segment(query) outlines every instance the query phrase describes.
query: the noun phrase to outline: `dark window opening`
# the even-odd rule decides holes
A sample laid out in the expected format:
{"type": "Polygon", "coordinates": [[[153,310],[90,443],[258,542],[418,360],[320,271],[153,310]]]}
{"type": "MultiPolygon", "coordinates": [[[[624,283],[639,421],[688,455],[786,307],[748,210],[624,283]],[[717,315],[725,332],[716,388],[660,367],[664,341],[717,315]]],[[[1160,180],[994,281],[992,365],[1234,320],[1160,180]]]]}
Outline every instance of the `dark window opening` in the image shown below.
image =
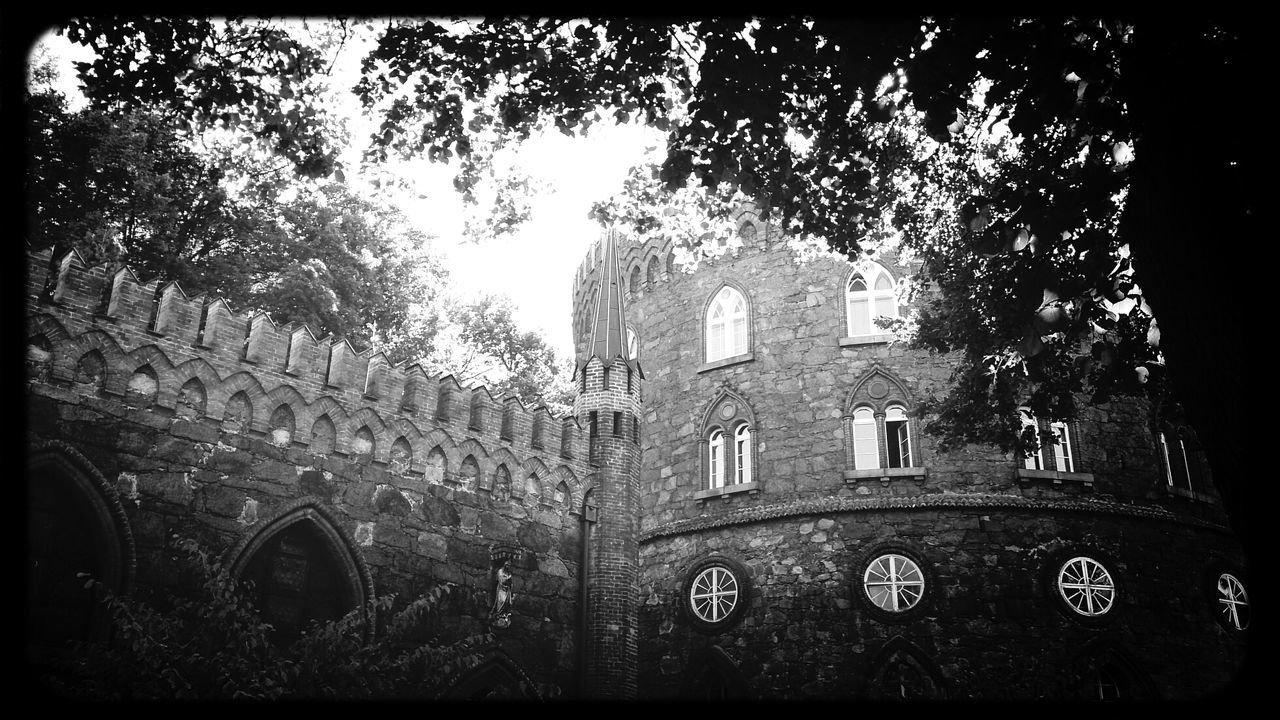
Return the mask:
{"type": "Polygon", "coordinates": [[[310,624],[340,619],[355,604],[342,589],[340,572],[318,531],[305,522],[299,522],[281,532],[262,547],[246,569],[243,579],[253,582],[253,592],[258,610],[274,627],[273,641],[284,644],[297,639],[310,624]]]}
{"type": "Polygon", "coordinates": [[[613,433],[614,437],[624,437],[623,420],[623,413],[619,411],[613,412],[613,433]]]}

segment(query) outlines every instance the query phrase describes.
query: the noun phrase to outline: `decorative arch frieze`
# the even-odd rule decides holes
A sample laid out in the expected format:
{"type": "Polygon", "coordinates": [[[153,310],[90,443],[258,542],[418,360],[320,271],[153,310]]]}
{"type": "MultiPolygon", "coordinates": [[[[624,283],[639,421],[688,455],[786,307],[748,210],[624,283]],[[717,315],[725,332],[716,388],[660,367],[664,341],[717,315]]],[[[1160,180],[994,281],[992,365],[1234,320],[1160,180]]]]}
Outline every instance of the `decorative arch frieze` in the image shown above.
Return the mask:
{"type": "MultiPolygon", "coordinates": [[[[203,414],[207,414],[207,406],[209,394],[212,388],[218,387],[223,381],[216,369],[205,358],[195,357],[182,362],[175,366],[172,375],[173,379],[172,386],[177,388],[171,407],[177,408],[183,397],[183,390],[194,380],[198,381],[205,398],[205,409],[203,414]]],[[[165,390],[163,386],[160,394],[163,399],[165,390]]]]}
{"type": "MultiPolygon", "coordinates": [[[[248,401],[254,418],[261,423],[265,423],[264,415],[270,411],[264,407],[265,392],[259,380],[249,372],[240,371],[230,376],[216,387],[208,388],[209,394],[207,402],[208,414],[219,419],[224,417],[227,403],[238,393],[243,392],[248,401]]],[[[251,425],[250,428],[261,432],[262,428],[251,425]]]]}
{"type": "Polygon", "coordinates": [[[269,520],[261,523],[227,551],[227,565],[233,578],[241,579],[256,556],[283,532],[300,523],[306,523],[322,541],[336,567],[347,604],[358,609],[362,622],[364,639],[368,640],[372,636],[375,599],[372,575],[364,559],[358,550],[353,539],[340,529],[339,525],[326,509],[314,498],[304,497],[282,506],[269,520]]]}
{"type": "MultiPolygon", "coordinates": [[[[85,355],[96,351],[102,359],[104,373],[102,389],[119,386],[121,382],[117,377],[122,373],[131,373],[133,368],[124,369],[127,364],[125,354],[115,339],[102,330],[92,329],[68,341],[65,355],[55,357],[54,365],[51,371],[54,377],[76,378],[78,365],[85,355]]],[[[127,376],[123,382],[127,382],[127,376]]]]}
{"type": "Polygon", "coordinates": [[[351,427],[356,431],[352,433],[352,444],[349,448],[348,455],[357,455],[356,448],[356,440],[361,428],[368,428],[372,436],[372,446],[371,459],[377,462],[387,462],[387,455],[395,438],[388,433],[387,425],[375,409],[371,407],[362,407],[351,414],[351,427]]]}
{"type": "Polygon", "coordinates": [[[565,501],[568,508],[573,509],[580,507],[582,496],[582,486],[572,469],[564,465],[560,465],[555,470],[554,475],[568,487],[568,496],[565,501]]]}

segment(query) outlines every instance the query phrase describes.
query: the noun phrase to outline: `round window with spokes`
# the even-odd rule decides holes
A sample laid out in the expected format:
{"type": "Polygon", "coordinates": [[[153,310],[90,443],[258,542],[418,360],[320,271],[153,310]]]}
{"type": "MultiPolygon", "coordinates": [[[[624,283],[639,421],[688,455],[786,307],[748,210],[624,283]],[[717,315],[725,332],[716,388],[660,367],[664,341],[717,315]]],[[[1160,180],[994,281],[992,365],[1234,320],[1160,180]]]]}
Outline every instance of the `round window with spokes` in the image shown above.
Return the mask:
{"type": "Polygon", "coordinates": [[[728,618],[738,603],[739,591],[737,579],[729,569],[721,566],[711,566],[697,575],[691,585],[689,598],[691,610],[700,619],[708,623],[721,623],[728,618]]]}
{"type": "Polygon", "coordinates": [[[863,578],[863,587],[867,597],[874,606],[887,613],[903,613],[917,606],[924,595],[925,585],[924,575],[917,563],[910,558],[900,554],[890,553],[875,558],[866,568],[863,578]]]}
{"type": "Polygon", "coordinates": [[[1099,617],[1109,612],[1113,607],[1116,596],[1116,586],[1111,574],[1101,563],[1087,556],[1077,556],[1069,559],[1059,567],[1056,582],[1059,596],[1066,605],[1077,614],[1087,617],[1099,617]]]}
{"type": "Polygon", "coordinates": [[[684,596],[687,613],[695,626],[702,630],[717,631],[736,621],[742,614],[747,602],[748,593],[745,571],[722,558],[701,562],[692,570],[685,584],[684,596]]]}
{"type": "Polygon", "coordinates": [[[1230,628],[1239,631],[1243,631],[1248,627],[1250,619],[1250,610],[1249,599],[1243,584],[1235,575],[1225,572],[1219,575],[1216,586],[1217,592],[1217,603],[1219,608],[1221,621],[1230,628]]]}

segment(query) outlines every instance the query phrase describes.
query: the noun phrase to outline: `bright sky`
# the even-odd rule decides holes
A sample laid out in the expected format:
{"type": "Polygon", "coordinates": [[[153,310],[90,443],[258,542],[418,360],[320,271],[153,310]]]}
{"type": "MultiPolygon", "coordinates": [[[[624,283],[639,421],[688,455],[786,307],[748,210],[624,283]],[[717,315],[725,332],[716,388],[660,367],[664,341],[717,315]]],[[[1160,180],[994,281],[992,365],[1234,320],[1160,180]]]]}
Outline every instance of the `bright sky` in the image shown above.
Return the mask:
{"type": "MultiPolygon", "coordinates": [[[[527,329],[540,331],[565,358],[573,358],[571,283],[578,264],[602,230],[586,216],[592,204],[620,190],[628,168],[642,158],[646,146],[661,141],[659,134],[635,126],[598,126],[582,139],[553,134],[526,144],[513,159],[547,189],[531,200],[532,218],[514,234],[478,244],[464,237],[465,209],[453,186],[449,169],[421,161],[403,165],[403,175],[416,188],[400,207],[425,232],[437,237],[436,248],[444,253],[456,293],[465,298],[485,293],[506,294],[514,301],[517,320],[527,329]]],[[[68,59],[62,78],[62,90],[72,97],[77,91],[71,61],[84,58],[87,50],[55,35],[47,35],[42,42],[57,55],[68,59]]],[[[357,66],[364,48],[353,44],[340,59],[357,66]]],[[[354,171],[359,148],[354,148],[345,172],[349,183],[359,183],[354,171]]],[[[359,127],[359,104],[352,95],[347,109],[359,127]]],[[[359,129],[352,134],[358,143],[368,134],[359,129]]]]}

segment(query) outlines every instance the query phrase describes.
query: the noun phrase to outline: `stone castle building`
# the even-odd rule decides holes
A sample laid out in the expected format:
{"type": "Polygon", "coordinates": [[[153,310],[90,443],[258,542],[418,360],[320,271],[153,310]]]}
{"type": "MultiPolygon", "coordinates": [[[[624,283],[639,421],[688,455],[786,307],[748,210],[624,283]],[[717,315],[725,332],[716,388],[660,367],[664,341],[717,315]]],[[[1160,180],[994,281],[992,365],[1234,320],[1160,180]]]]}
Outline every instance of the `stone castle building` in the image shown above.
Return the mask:
{"type": "Polygon", "coordinates": [[[168,537],[182,532],[217,550],[238,576],[255,580],[261,610],[283,634],[356,608],[368,618],[377,595],[412,597],[441,582],[452,588],[446,622],[454,635],[494,632],[443,697],[861,699],[1200,698],[1229,687],[1245,661],[1249,620],[1246,569],[1193,436],[1134,402],[1091,407],[1073,422],[1023,416],[1046,440],[1030,458],[976,445],[943,453],[923,430],[923,405],[950,381],[951,359],[889,343],[872,318],[904,314],[894,290],[909,266],[822,258],[802,263],[784,239],[749,210],[739,218],[743,247],[683,273],[669,243],[631,241],[611,234],[593,247],[574,280],[577,394],[572,415],[564,418],[370,353],[213,298],[189,298],[175,284],[140,283],[127,268],[86,267],[78,255],[31,254],[27,289],[29,606],[28,652],[35,663],[65,640],[98,637],[105,620],[74,574],[89,571],[117,592],[167,583],[168,537]]]}

